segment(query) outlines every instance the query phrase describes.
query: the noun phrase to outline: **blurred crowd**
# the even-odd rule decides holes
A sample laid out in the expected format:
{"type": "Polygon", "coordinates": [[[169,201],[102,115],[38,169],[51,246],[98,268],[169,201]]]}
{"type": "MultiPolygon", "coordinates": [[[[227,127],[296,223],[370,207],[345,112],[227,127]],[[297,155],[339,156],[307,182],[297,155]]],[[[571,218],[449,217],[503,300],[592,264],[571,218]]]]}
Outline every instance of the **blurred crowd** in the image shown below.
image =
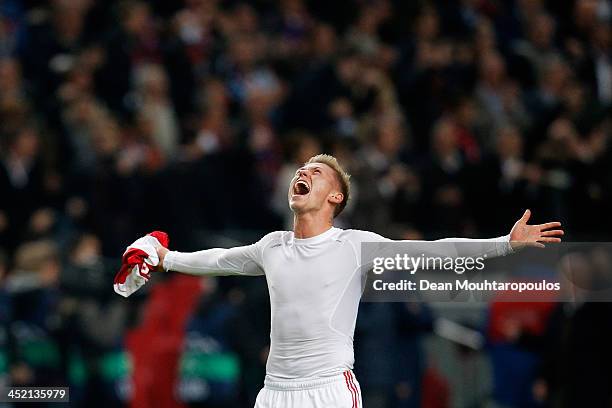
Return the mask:
{"type": "MultiPolygon", "coordinates": [[[[126,244],[154,228],[170,232],[172,247],[187,251],[222,244],[209,237],[220,236],[246,243],[273,229],[291,229],[292,217],[287,204],[287,186],[296,168],[311,156],[324,151],[335,155],[352,175],[354,196],[336,226],[371,230],[396,239],[433,239],[452,236],[481,237],[504,235],[526,207],[532,209],[536,222],[561,219],[570,240],[605,241],[612,226],[612,119],[612,3],[608,0],[309,0],[150,0],[2,0],[0,10],[0,378],[16,385],[70,384],[73,401],[88,406],[109,406],[148,396],[135,389],[156,374],[138,369],[125,339],[145,322],[164,328],[170,318],[151,304],[166,305],[162,289],[176,278],[165,276],[155,304],[146,292],[126,301],[111,293],[111,281],[126,244]]],[[[208,281],[190,280],[200,288],[183,309],[184,329],[153,334],[165,338],[161,352],[177,375],[171,398],[206,407],[249,406],[261,384],[268,340],[268,310],[265,283],[258,279],[208,281]]],[[[429,371],[419,341],[431,329],[433,316],[427,307],[364,304],[356,334],[357,371],[368,407],[445,406],[445,381],[429,371]]],[[[549,406],[552,386],[565,387],[532,374],[521,380],[521,401],[500,391],[491,397],[502,406],[549,406]]],[[[528,354],[531,349],[520,342],[521,327],[503,327],[500,343],[528,354]]],[[[583,321],[610,324],[610,315],[596,308],[583,321]]],[[[550,322],[572,321],[574,314],[551,311],[550,322]]],[[[535,352],[533,368],[547,359],[535,352]]],[[[547,331],[544,323],[538,332],[541,340],[547,331]]]]}

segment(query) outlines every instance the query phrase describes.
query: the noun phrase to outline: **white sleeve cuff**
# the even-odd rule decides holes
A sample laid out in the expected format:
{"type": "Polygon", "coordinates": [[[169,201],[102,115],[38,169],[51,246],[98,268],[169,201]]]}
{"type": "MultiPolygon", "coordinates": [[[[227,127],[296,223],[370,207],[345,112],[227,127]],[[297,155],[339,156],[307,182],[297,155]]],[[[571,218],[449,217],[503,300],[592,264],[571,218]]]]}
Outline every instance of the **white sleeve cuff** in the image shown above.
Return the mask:
{"type": "Polygon", "coordinates": [[[174,261],[173,259],[175,251],[168,251],[164,257],[163,264],[162,266],[165,273],[173,269],[174,261]]]}
{"type": "Polygon", "coordinates": [[[515,252],[511,244],[510,238],[510,234],[504,235],[506,236],[501,237],[504,244],[503,255],[511,254],[515,252]]]}

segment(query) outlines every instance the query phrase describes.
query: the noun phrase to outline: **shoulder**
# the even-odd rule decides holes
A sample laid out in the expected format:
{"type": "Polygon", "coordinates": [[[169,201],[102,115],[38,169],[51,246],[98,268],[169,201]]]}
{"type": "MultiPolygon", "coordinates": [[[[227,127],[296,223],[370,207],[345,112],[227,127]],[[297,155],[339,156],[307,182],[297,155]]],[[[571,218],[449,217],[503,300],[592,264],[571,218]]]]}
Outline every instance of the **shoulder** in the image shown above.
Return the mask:
{"type": "Polygon", "coordinates": [[[274,231],[267,234],[260,239],[256,244],[256,245],[262,250],[272,244],[279,243],[286,239],[287,235],[291,233],[290,231],[274,231]]]}
{"type": "Polygon", "coordinates": [[[387,239],[376,233],[369,231],[360,230],[354,229],[347,229],[345,230],[341,230],[341,236],[345,239],[354,243],[371,242],[377,242],[386,241],[387,239]]]}

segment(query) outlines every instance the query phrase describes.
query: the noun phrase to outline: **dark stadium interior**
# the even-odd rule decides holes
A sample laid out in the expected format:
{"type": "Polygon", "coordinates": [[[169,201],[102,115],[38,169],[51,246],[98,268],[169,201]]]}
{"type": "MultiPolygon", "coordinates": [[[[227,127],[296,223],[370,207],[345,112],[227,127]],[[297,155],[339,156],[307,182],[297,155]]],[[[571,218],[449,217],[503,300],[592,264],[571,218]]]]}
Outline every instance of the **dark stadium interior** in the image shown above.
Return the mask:
{"type": "MultiPolygon", "coordinates": [[[[125,0],[1,0],[0,5],[0,384],[40,386],[70,385],[72,406],[192,406],[231,408],[251,406],[263,381],[269,336],[269,305],[264,278],[198,278],[171,273],[154,276],[154,283],[127,300],[112,293],[112,281],[127,243],[152,230],[168,231],[173,249],[188,250],[251,243],[270,231],[291,228],[293,218],[287,203],[287,189],[295,169],[315,153],[333,153],[352,175],[353,197],[335,225],[370,230],[393,239],[435,239],[445,237],[492,237],[506,234],[527,207],[532,210],[535,222],[561,219],[568,241],[609,241],[612,224],[612,3],[608,0],[252,0],[125,0]]],[[[367,408],[460,407],[610,407],[612,403],[612,307],[609,303],[551,304],[547,307],[487,306],[455,315],[455,319],[481,332],[487,340],[484,349],[471,350],[435,336],[434,317],[455,313],[431,304],[363,302],[355,334],[356,372],[367,408]]]]}

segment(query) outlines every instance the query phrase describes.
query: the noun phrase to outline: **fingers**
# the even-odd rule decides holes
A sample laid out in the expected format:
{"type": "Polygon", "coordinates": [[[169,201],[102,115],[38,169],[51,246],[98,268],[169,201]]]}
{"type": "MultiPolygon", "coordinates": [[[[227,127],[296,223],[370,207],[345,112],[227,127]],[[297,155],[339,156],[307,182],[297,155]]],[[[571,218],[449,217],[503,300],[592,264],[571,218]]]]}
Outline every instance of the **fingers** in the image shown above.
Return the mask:
{"type": "Polygon", "coordinates": [[[564,235],[564,231],[562,230],[546,230],[548,231],[543,231],[541,232],[541,236],[545,237],[554,236],[560,236],[564,235]]]}
{"type": "Polygon", "coordinates": [[[525,246],[532,247],[541,248],[545,248],[545,245],[543,243],[539,242],[525,242],[525,246]]]}
{"type": "Polygon", "coordinates": [[[546,223],[537,225],[538,228],[540,228],[540,230],[546,230],[552,228],[560,227],[562,223],[558,222],[548,222],[550,223],[546,223]]]}
{"type": "Polygon", "coordinates": [[[561,238],[555,237],[543,237],[539,239],[538,238],[538,242],[544,242],[557,243],[561,242],[561,238]]]}
{"type": "Polygon", "coordinates": [[[527,208],[520,220],[526,223],[530,218],[531,216],[531,211],[528,209],[527,208]]]}

